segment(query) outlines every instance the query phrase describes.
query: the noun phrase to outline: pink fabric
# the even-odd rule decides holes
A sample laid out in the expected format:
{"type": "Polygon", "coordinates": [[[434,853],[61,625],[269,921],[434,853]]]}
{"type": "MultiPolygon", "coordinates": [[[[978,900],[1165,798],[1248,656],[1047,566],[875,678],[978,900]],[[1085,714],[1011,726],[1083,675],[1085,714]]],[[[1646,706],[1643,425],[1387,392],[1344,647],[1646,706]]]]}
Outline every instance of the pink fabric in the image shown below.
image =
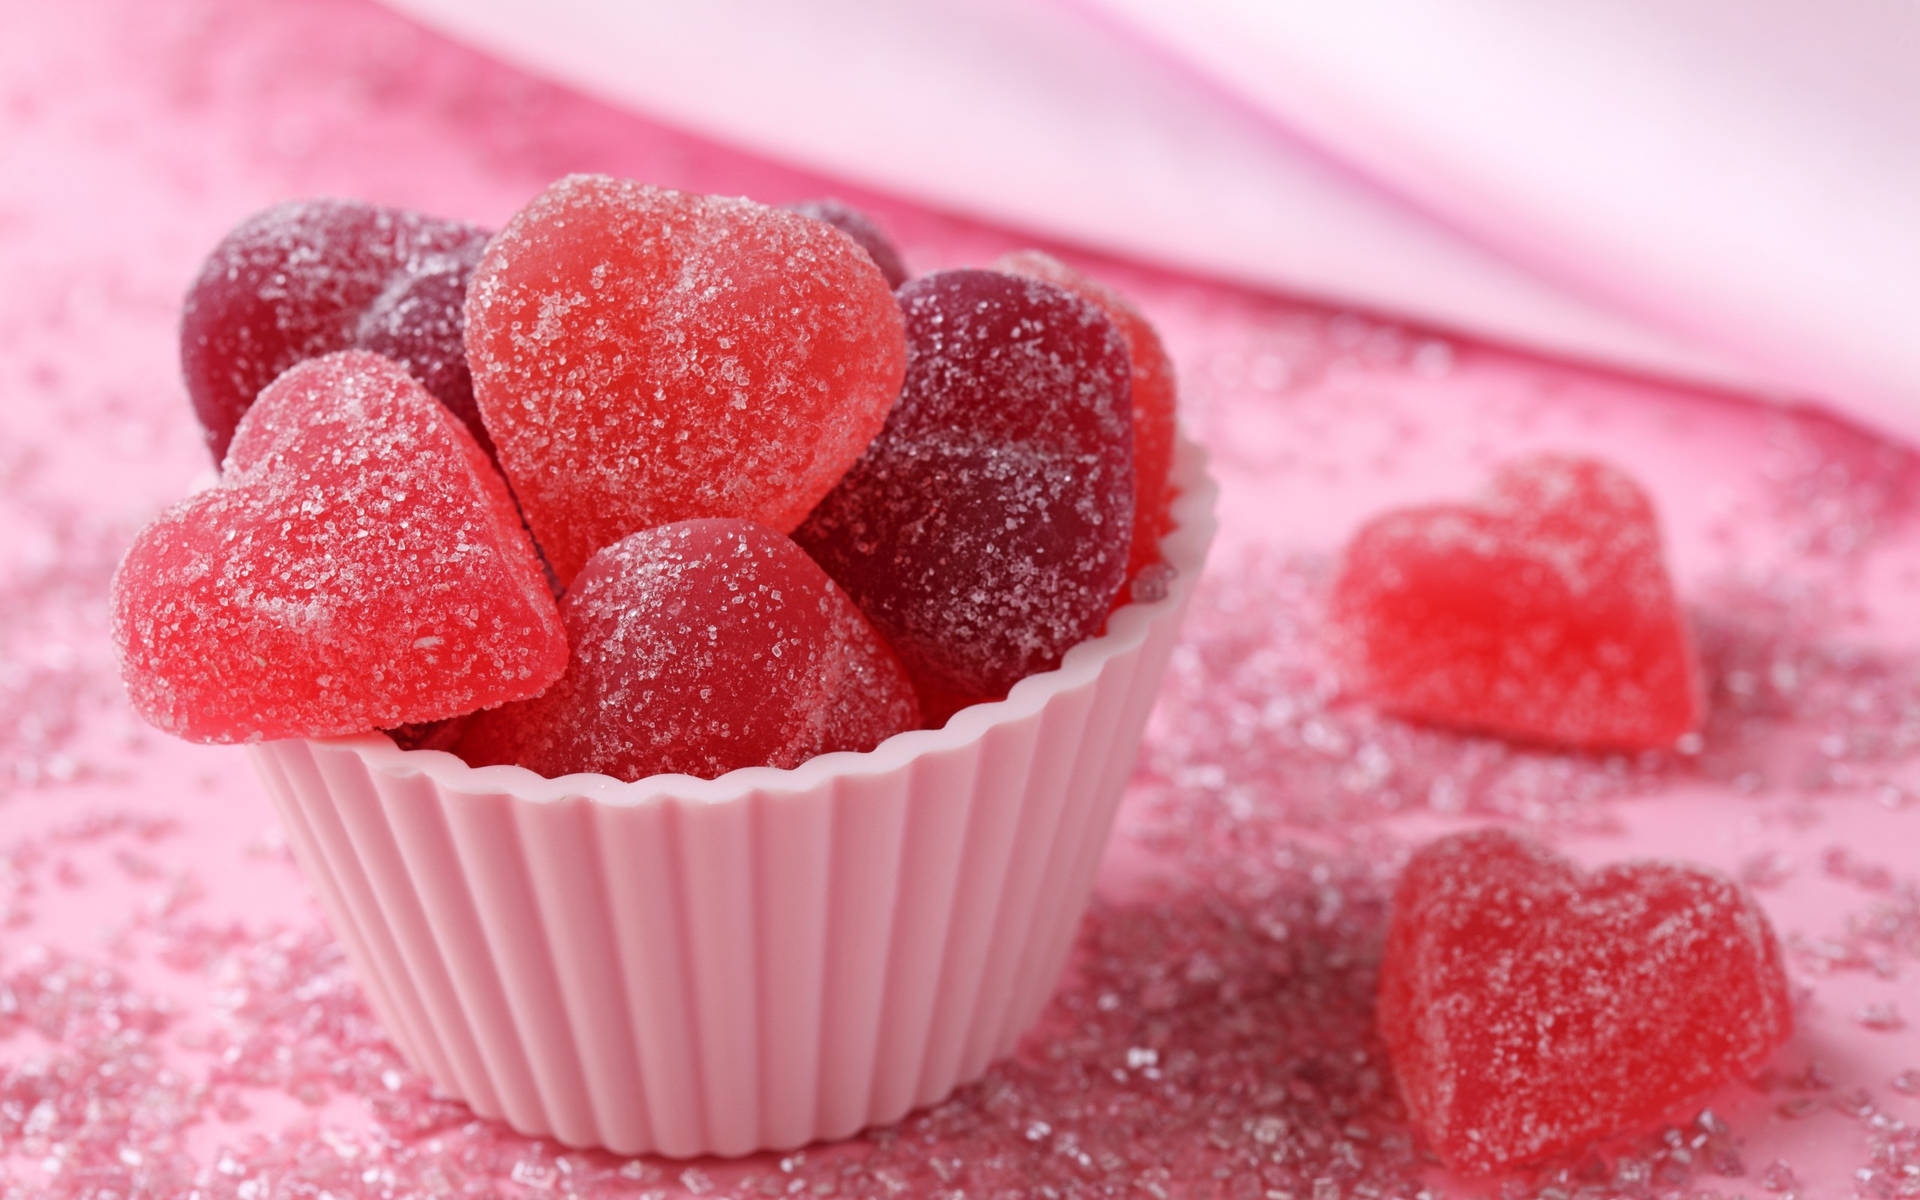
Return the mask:
{"type": "Polygon", "coordinates": [[[1920,7],[1857,0],[1814,6],[1791,0],[1691,0],[1645,7],[1592,0],[1525,6],[1470,0],[1419,5],[1370,0],[1333,5],[1273,5],[1231,0],[1175,5],[1155,0],[1111,0],[1111,6],[1289,126],[1472,240],[1543,279],[1743,364],[1778,390],[1808,394],[1912,436],[1920,433],[1920,179],[1920,7]]]}
{"type": "Polygon", "coordinates": [[[1379,309],[1552,352],[1828,405],[1909,437],[1920,436],[1920,340],[1910,333],[1920,298],[1920,76],[1911,66],[1920,8],[1865,0],[1816,7],[1793,0],[1515,6],[1490,0],[1278,5],[1252,0],[998,0],[900,5],[878,0],[629,5],[593,0],[393,0],[446,30],[614,99],[728,140],[930,202],[1171,265],[1379,309]]]}

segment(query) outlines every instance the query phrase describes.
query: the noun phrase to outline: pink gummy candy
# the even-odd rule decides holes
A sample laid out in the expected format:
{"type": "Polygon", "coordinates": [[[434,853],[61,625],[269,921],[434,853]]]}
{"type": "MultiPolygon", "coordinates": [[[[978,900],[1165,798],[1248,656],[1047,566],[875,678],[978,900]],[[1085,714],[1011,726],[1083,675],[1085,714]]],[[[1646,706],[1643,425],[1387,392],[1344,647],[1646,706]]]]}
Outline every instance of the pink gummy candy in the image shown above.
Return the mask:
{"type": "Polygon", "coordinates": [[[1690,636],[1665,567],[1654,510],[1638,483],[1608,464],[1584,458],[1543,456],[1507,464],[1496,474],[1489,497],[1479,505],[1434,505],[1389,512],[1364,526],[1347,548],[1331,604],[1345,674],[1354,693],[1411,718],[1578,747],[1669,747],[1701,724],[1703,702],[1690,636]]]}
{"type": "Polygon", "coordinates": [[[1128,570],[1129,577],[1159,558],[1159,543],[1170,527],[1170,482],[1176,426],[1176,383],[1173,366],[1157,331],[1122,294],[1035,249],[1004,255],[994,264],[997,268],[1059,285],[1095,305],[1110,319],[1126,341],[1130,358],[1136,504],[1128,570]]]}
{"type": "Polygon", "coordinates": [[[670,772],[711,778],[744,766],[792,767],[829,750],[869,750],[885,738],[920,724],[914,693],[897,659],[843,592],[786,536],[746,520],[711,518],[679,522],[634,534],[594,554],[561,603],[574,657],[561,681],[536,699],[482,713],[471,721],[459,752],[474,764],[517,763],[545,776],[594,771],[630,780],[670,772]]]}
{"type": "Polygon", "coordinates": [[[851,237],[869,256],[882,273],[889,287],[896,289],[906,281],[909,274],[898,249],[867,214],[837,199],[825,198],[795,203],[787,206],[789,210],[829,224],[851,237]]]}
{"type": "Polygon", "coordinates": [[[368,352],[348,351],[300,363],[267,388],[242,420],[228,454],[221,485],[172,507],[136,538],[112,581],[113,625],[124,677],[135,708],[154,725],[192,741],[231,742],[344,734],[437,720],[536,694],[561,674],[568,655],[559,614],[504,483],[462,425],[397,364],[368,352]]]}
{"type": "Polygon", "coordinates": [[[1403,1100],[1425,1140],[1449,1165],[1478,1172],[1574,1152],[1600,1139],[1653,1124],[1729,1080],[1754,1072],[1790,1033],[1791,1012],[1779,946],[1764,913],[1741,887],[1717,873],[1668,861],[1621,863],[1587,874],[1539,846],[1505,831],[1487,830],[1439,839],[1417,852],[1399,881],[1382,971],[1379,1022],[1403,1100]]]}
{"type": "MultiPolygon", "coordinates": [[[[486,230],[413,212],[350,201],[319,199],[282,204],[255,215],[228,233],[209,255],[186,297],[181,324],[182,367],[187,390],[215,459],[223,458],[238,421],[263,387],[299,361],[333,351],[358,347],[387,352],[391,347],[362,341],[359,335],[366,312],[393,284],[422,270],[439,271],[448,259],[471,258],[486,241],[486,230]]],[[[422,374],[431,392],[460,412],[464,368],[442,381],[422,374]]],[[[435,349],[435,359],[445,359],[447,351],[435,349]]]]}
{"type": "Polygon", "coordinates": [[[931,715],[939,718],[959,703],[998,697],[1025,675],[1056,666],[1067,649],[1099,630],[1124,579],[1134,505],[1128,365],[1123,340],[1096,307],[1053,285],[1001,272],[969,270],[926,275],[900,290],[910,352],[906,383],[881,435],[795,536],[866,611],[906,664],[931,715]]]}
{"type": "Polygon", "coordinates": [[[898,391],[906,357],[900,313],[879,269],[849,238],[815,220],[743,200],[699,196],[598,176],[573,176],[556,183],[523,209],[491,243],[471,282],[467,306],[467,347],[479,406],[536,535],[562,580],[576,573],[594,551],[640,529],[696,516],[737,516],[790,532],[877,434],[898,391]]]}

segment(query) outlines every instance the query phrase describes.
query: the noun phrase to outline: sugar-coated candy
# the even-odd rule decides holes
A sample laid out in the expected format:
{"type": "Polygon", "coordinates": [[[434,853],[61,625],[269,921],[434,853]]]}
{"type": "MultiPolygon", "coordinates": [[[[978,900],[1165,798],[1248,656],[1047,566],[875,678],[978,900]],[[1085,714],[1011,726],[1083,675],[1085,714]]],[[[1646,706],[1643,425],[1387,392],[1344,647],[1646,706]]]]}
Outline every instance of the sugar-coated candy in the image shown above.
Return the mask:
{"type": "Polygon", "coordinates": [[[136,538],[112,581],[113,628],[126,684],[136,709],[154,725],[192,741],[230,742],[336,735],[434,721],[536,694],[560,676],[568,657],[561,618],[506,486],[464,427],[397,364],[371,353],[349,350],[300,363],[264,390],[237,427],[220,484],[169,509],[136,538]]]}
{"type": "Polygon", "coordinates": [[[786,205],[790,210],[834,226],[855,240],[880,269],[889,287],[896,289],[906,281],[909,274],[899,250],[866,213],[838,199],[823,198],[786,205]]]}
{"type": "Polygon", "coordinates": [[[448,253],[424,256],[396,275],[363,312],[356,327],[352,346],[389,357],[403,366],[462,421],[491,459],[496,452],[477,408],[464,347],[464,299],[469,278],[485,247],[485,240],[476,239],[448,253]]]}
{"type": "Polygon", "coordinates": [[[1654,508],[1639,484],[1611,465],[1593,459],[1548,455],[1516,461],[1498,470],[1487,498],[1478,505],[1432,505],[1388,512],[1364,525],[1346,549],[1331,602],[1338,652],[1350,691],[1398,714],[1421,720],[1576,747],[1669,748],[1702,721],[1703,700],[1690,634],[1665,565],[1654,508]]]}
{"type": "Polygon", "coordinates": [[[1026,446],[929,439],[905,442],[861,459],[796,537],[859,602],[912,671],[927,717],[938,721],[965,704],[999,696],[1028,674],[1056,666],[1067,649],[1096,633],[1123,578],[1128,493],[1113,479],[1119,468],[1098,454],[1069,455],[1026,446]]]}
{"type": "Polygon", "coordinates": [[[1132,437],[1129,362],[1123,337],[1099,308],[1056,285],[997,270],[961,269],[933,273],[910,282],[896,293],[905,324],[908,358],[903,387],[879,441],[886,443],[959,436],[996,444],[1022,444],[1061,453],[1103,452],[1127,462],[1131,494],[1132,437]]]}
{"type": "Polygon", "coordinates": [[[355,346],[364,313],[393,283],[451,255],[471,254],[485,242],[488,232],[466,224],[355,201],[318,199],[284,203],[253,216],[228,233],[206,259],[184,303],[181,328],[182,368],[188,393],[215,459],[223,459],[238,421],[261,389],[298,361],[355,346]]]}
{"type": "Polygon", "coordinates": [[[563,178],[536,198],[492,241],[469,286],[466,339],[477,401],[536,536],[563,580],[578,571],[593,552],[635,531],[687,518],[732,515],[790,532],[871,442],[899,390],[906,357],[900,312],[878,268],[850,239],[818,221],[744,200],[698,196],[597,175],[563,178]]]}
{"type": "Polygon", "coordinates": [[[1040,279],[1065,288],[1100,308],[1122,335],[1127,344],[1131,366],[1136,505],[1128,571],[1129,577],[1159,558],[1159,541],[1169,529],[1171,497],[1169,487],[1176,427],[1176,381],[1173,365],[1157,332],[1135,306],[1114,289],[1035,249],[1004,255],[993,264],[999,269],[1040,279]]]}
{"type": "Polygon", "coordinates": [[[1654,1124],[1730,1080],[1756,1071],[1790,1033],[1791,1013],[1780,949],[1764,913],[1740,886],[1715,872],[1672,862],[1628,862],[1585,873],[1538,845],[1505,831],[1486,830],[1439,839],[1417,851],[1398,883],[1382,970],[1378,1019],[1402,1098],[1425,1141],[1452,1167],[1481,1172],[1577,1151],[1599,1139],[1654,1124]]]}
{"type": "Polygon", "coordinates": [[[451,753],[455,750],[465,729],[468,717],[460,716],[443,720],[398,726],[384,731],[401,749],[432,749],[451,753]]]}
{"type": "Polygon", "coordinates": [[[596,553],[569,587],[561,606],[574,656],[562,680],[537,698],[474,717],[458,749],[474,765],[515,763],[547,776],[594,771],[631,780],[668,772],[710,777],[748,766],[792,767],[825,751],[870,749],[892,734],[919,726],[919,713],[910,683],[896,657],[844,593],[785,535],[743,519],[707,518],[674,523],[630,535],[596,553]]]}
{"type": "Polygon", "coordinates": [[[868,613],[904,660],[931,715],[937,718],[959,703],[999,697],[1020,677],[1056,666],[1068,648],[1098,631],[1124,578],[1134,504],[1128,364],[1123,340],[1099,309],[1054,285],[1002,272],[965,270],[922,276],[898,292],[908,332],[909,362],[903,391],[879,437],[795,536],[868,613]]]}

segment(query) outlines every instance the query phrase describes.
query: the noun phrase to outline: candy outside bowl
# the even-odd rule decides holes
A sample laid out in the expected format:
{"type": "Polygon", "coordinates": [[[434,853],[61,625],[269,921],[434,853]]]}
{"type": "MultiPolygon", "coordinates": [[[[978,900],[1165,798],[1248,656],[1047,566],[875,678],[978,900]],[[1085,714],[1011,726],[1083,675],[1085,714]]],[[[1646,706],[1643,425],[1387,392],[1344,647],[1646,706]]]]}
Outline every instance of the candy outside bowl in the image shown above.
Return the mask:
{"type": "Polygon", "coordinates": [[[249,749],[280,809],[296,856],[384,1026],[409,1061],[480,1114],[573,1146],[675,1156],[736,1155],[843,1137],[942,1099],[1011,1051],[1045,1006],[1064,968],[1154,697],[1214,532],[1215,490],[1199,448],[1182,441],[1175,461],[1173,523],[1161,551],[1174,572],[1162,595],[1121,607],[1101,635],[1071,649],[1059,668],[1021,680],[1004,700],[960,710],[943,728],[899,733],[870,752],[823,754],[793,769],[749,768],[708,780],[673,774],[630,782],[588,773],[548,779],[516,766],[472,767],[440,750],[401,750],[383,734],[263,743],[249,749]]]}

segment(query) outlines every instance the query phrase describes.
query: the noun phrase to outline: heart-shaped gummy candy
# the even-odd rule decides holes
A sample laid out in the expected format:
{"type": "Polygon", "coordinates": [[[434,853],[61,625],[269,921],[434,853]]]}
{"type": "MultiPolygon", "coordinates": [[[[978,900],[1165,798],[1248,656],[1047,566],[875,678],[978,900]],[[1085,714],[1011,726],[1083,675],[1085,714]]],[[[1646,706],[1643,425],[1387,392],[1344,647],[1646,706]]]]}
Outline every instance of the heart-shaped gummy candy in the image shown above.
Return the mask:
{"type": "Polygon", "coordinates": [[[1038,250],[1026,250],[1002,256],[995,264],[996,268],[1061,286],[1098,307],[1114,325],[1127,344],[1131,368],[1131,401],[1136,495],[1131,547],[1127,569],[1129,577],[1159,558],[1159,543],[1170,527],[1170,478],[1176,429],[1176,383],[1173,364],[1156,330],[1133,304],[1115,290],[1038,250]]]}
{"type": "Polygon", "coordinates": [[[282,204],[253,216],[229,232],[208,256],[186,298],[181,321],[182,370],[189,396],[215,458],[223,458],[240,418],[263,388],[298,361],[349,348],[373,350],[401,361],[485,443],[466,371],[460,321],[466,277],[489,235],[484,229],[419,213],[353,201],[318,199],[282,204]]]}
{"type": "Polygon", "coordinates": [[[1127,351],[1122,337],[1098,307],[1053,284],[1000,271],[952,270],[917,278],[899,291],[911,355],[902,393],[879,436],[794,536],[875,622],[911,672],[929,715],[940,720],[961,704],[1002,696],[1020,678],[1058,666],[1067,649],[1098,632],[1124,579],[1135,503],[1127,351]]]}
{"type": "Polygon", "coordinates": [[[492,461],[496,452],[478,410],[464,349],[464,302],[468,281],[486,246],[483,238],[446,253],[423,256],[395,275],[361,314],[350,345],[394,359],[461,420],[492,461]]]}
{"type": "Polygon", "coordinates": [[[897,247],[867,214],[837,199],[823,198],[786,205],[789,210],[830,225],[851,237],[869,256],[881,272],[889,287],[897,289],[909,278],[909,272],[897,247]]]}
{"type": "Polygon", "coordinates": [[[1055,454],[1029,447],[931,439],[899,442],[862,458],[795,537],[846,587],[908,665],[930,719],[942,721],[959,707],[1002,695],[1023,677],[1058,665],[1066,650],[1095,633],[1117,589],[1125,550],[1124,529],[1115,535],[1116,512],[1130,501],[1112,498],[1110,472],[1096,459],[1055,454]]]}
{"type": "Polygon", "coordinates": [[[445,718],[537,694],[563,672],[568,654],[559,614],[505,485],[465,428],[396,363],[368,352],[350,351],[305,361],[268,386],[238,426],[220,485],[172,507],[137,537],[112,582],[113,621],[123,672],[134,706],[154,725],[193,741],[230,742],[344,734],[445,718]]]}
{"type": "Polygon", "coordinates": [[[1579,1150],[1593,1141],[1655,1123],[1729,1080],[1755,1071],[1791,1031],[1790,1005],[1778,944],[1763,912],[1737,884],[1713,872],[1670,862],[1623,862],[1587,874],[1539,846],[1500,830],[1445,837],[1416,852],[1398,884],[1380,984],[1379,1023],[1403,1100],[1424,1138],[1450,1166],[1484,1171],[1579,1150]]]}
{"type": "Polygon", "coordinates": [[[906,355],[900,314],[879,268],[850,238],[817,220],[743,200],[699,196],[598,176],[572,176],[555,183],[515,216],[490,245],[469,286],[466,341],[479,407],[539,542],[562,580],[570,579],[594,551],[638,530],[694,517],[733,516],[790,532],[861,453],[881,425],[900,387],[906,355]]]}
{"type": "Polygon", "coordinates": [[[1540,456],[1508,464],[1496,474],[1489,497],[1478,506],[1434,505],[1388,512],[1366,524],[1347,548],[1331,602],[1344,673],[1352,691],[1398,714],[1426,721],[1580,747],[1668,747],[1700,725],[1703,702],[1690,635],[1667,572],[1654,510],[1640,486],[1611,465],[1580,457],[1540,456]]]}
{"type": "Polygon", "coordinates": [[[785,535],[741,519],[709,518],[674,523],[631,535],[595,554],[570,587],[561,605],[574,655],[563,678],[540,697],[480,714],[469,723],[459,752],[474,764],[516,763],[549,777],[593,771],[631,780],[668,772],[713,777],[743,766],[793,767],[819,754],[839,750],[867,751],[892,734],[919,726],[919,712],[910,682],[897,659],[845,594],[785,535]]]}

